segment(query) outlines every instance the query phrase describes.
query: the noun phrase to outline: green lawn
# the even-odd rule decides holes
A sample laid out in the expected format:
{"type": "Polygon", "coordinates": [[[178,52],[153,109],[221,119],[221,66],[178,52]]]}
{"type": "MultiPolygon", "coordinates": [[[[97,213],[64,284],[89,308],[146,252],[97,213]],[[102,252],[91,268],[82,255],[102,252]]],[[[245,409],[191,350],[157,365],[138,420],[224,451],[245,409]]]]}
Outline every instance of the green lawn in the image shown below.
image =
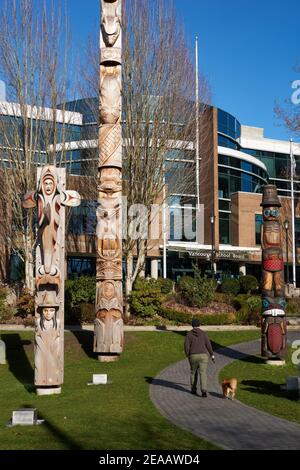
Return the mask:
{"type": "Polygon", "coordinates": [[[285,385],[287,376],[294,376],[298,375],[298,370],[297,366],[292,364],[291,359],[292,350],[289,350],[289,354],[285,366],[274,366],[265,364],[263,360],[259,356],[255,357],[248,357],[242,360],[235,361],[222,370],[220,376],[220,381],[225,378],[236,377],[238,380],[238,385],[236,398],[246,404],[288,420],[300,423],[300,401],[298,401],[297,392],[290,392],[282,390],[279,385],[285,385]]]}
{"type": "MultiPolygon", "coordinates": [[[[184,358],[183,349],[184,333],[162,332],[127,332],[125,351],[117,363],[105,364],[95,360],[91,351],[92,339],[92,332],[65,333],[65,381],[61,395],[44,397],[36,396],[33,386],[33,332],[1,332],[1,338],[6,342],[8,365],[0,366],[0,449],[149,449],[200,449],[215,449],[215,446],[176,427],[159,414],[149,398],[149,383],[160,371],[170,364],[184,358]],[[37,407],[38,417],[47,420],[41,426],[8,428],[4,426],[11,417],[12,410],[24,407],[37,407]],[[107,373],[110,384],[103,386],[86,386],[94,373],[107,373]]],[[[255,331],[241,332],[211,332],[210,336],[216,347],[224,346],[257,338],[260,334],[255,331]]]]}

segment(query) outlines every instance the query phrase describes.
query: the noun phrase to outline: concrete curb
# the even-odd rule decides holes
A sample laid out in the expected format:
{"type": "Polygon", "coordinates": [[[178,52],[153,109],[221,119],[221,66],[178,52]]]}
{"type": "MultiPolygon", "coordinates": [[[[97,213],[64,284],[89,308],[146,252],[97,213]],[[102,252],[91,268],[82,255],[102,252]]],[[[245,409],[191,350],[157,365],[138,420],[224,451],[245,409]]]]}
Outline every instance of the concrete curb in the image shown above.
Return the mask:
{"type": "MultiPolygon", "coordinates": [[[[190,326],[132,326],[124,325],[124,332],[145,331],[155,331],[159,332],[170,331],[189,331],[193,328],[190,326]]],[[[250,331],[248,330],[256,331],[260,331],[259,327],[248,325],[244,326],[238,325],[212,325],[208,326],[201,326],[201,329],[205,331],[250,331]]],[[[23,325],[0,324],[0,331],[34,331],[34,327],[27,327],[23,325]]],[[[65,325],[65,331],[94,331],[94,325],[92,324],[80,326],[78,325],[65,325]]],[[[300,325],[288,325],[288,331],[300,331],[300,325]]]]}

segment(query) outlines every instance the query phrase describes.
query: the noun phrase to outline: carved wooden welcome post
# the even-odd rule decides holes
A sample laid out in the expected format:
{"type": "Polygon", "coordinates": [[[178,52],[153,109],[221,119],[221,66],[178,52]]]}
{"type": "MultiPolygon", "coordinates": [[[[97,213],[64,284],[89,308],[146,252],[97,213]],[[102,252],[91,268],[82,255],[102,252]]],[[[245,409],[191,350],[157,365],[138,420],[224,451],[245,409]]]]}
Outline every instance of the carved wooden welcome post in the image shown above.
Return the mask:
{"type": "Polygon", "coordinates": [[[75,191],[65,190],[66,178],[66,170],[50,165],[37,169],[38,190],[26,194],[22,204],[24,208],[38,208],[38,229],[36,247],[36,277],[35,310],[36,319],[35,326],[35,383],[38,395],[46,395],[60,393],[64,372],[64,293],[65,249],[65,206],[74,207],[80,205],[80,195],[75,191]]]}
{"type": "Polygon", "coordinates": [[[94,334],[94,350],[98,355],[99,360],[108,362],[117,360],[123,348],[123,330],[122,255],[122,153],[121,100],[121,55],[122,51],[121,34],[121,20],[122,0],[101,0],[101,19],[100,42],[101,53],[100,64],[100,120],[99,139],[100,143],[99,158],[98,187],[99,193],[97,215],[97,261],[96,314],[94,334]]]}
{"type": "Polygon", "coordinates": [[[282,228],[280,222],[280,209],[281,205],[277,193],[277,189],[275,185],[265,185],[263,188],[263,196],[261,205],[263,208],[263,221],[261,238],[262,250],[262,335],[261,352],[263,357],[267,359],[269,364],[280,364],[287,352],[285,309],[286,304],[285,295],[283,251],[282,228]]]}

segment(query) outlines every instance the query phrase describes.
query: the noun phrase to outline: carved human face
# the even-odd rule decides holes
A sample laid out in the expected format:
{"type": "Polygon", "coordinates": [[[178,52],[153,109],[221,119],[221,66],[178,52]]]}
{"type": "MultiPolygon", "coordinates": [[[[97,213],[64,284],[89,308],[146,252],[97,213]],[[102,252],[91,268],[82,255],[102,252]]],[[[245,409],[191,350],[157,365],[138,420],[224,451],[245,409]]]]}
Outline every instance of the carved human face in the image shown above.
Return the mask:
{"type": "Polygon", "coordinates": [[[54,189],[54,182],[52,178],[47,177],[43,182],[43,186],[45,194],[47,195],[51,195],[53,193],[54,189]]]}
{"type": "Polygon", "coordinates": [[[103,293],[105,298],[110,299],[114,296],[115,292],[115,290],[114,286],[112,282],[106,282],[103,286],[103,293]]]}
{"type": "Polygon", "coordinates": [[[266,221],[278,221],[279,219],[280,212],[278,207],[275,207],[271,206],[269,207],[265,207],[263,210],[263,219],[266,221]]]}
{"type": "Polygon", "coordinates": [[[44,319],[48,321],[52,320],[55,314],[56,309],[53,307],[44,307],[42,310],[42,312],[44,319]]]}

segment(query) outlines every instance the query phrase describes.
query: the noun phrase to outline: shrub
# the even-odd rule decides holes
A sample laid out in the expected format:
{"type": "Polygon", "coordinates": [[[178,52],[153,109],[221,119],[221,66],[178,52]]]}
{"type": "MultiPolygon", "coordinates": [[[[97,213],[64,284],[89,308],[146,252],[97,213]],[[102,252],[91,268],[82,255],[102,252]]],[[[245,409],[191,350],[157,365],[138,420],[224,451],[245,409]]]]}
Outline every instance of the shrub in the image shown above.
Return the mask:
{"type": "Polygon", "coordinates": [[[260,323],[262,306],[261,302],[261,298],[257,296],[252,296],[247,300],[248,312],[248,316],[247,320],[248,324],[253,324],[258,326],[260,323]]]}
{"type": "MultiPolygon", "coordinates": [[[[228,314],[214,314],[208,315],[202,314],[198,316],[200,321],[201,325],[225,325],[235,323],[236,317],[234,313],[228,314]]],[[[173,321],[178,324],[189,324],[190,326],[193,316],[194,315],[184,312],[177,311],[170,308],[165,307],[161,307],[159,314],[163,317],[169,320],[173,321]]]]}
{"type": "Polygon", "coordinates": [[[168,294],[172,292],[173,290],[173,282],[171,279],[163,278],[158,278],[157,281],[159,283],[162,295],[163,294],[168,294]]]}
{"type": "Polygon", "coordinates": [[[233,302],[234,298],[232,294],[225,293],[219,292],[215,292],[214,295],[214,299],[213,297],[214,302],[223,303],[228,305],[233,306],[233,302]]]}
{"type": "Polygon", "coordinates": [[[195,276],[194,278],[187,276],[182,277],[179,282],[179,288],[183,299],[187,305],[200,308],[206,306],[213,300],[216,287],[216,285],[214,281],[206,277],[202,277],[198,271],[195,271],[195,276]]]}
{"type": "Polygon", "coordinates": [[[221,291],[224,293],[235,295],[236,295],[239,293],[240,289],[240,285],[239,280],[235,279],[225,279],[222,283],[221,287],[221,291]]]}
{"type": "Polygon", "coordinates": [[[95,305],[90,303],[84,303],[80,304],[80,323],[90,323],[94,322],[95,318],[95,305]]]}
{"type": "Polygon", "coordinates": [[[237,311],[236,315],[238,323],[245,324],[250,324],[259,325],[261,318],[261,296],[252,296],[245,294],[240,294],[234,299],[233,304],[237,311]]]}
{"type": "Polygon", "coordinates": [[[6,287],[0,287],[0,303],[3,304],[5,303],[7,294],[8,291],[6,287]]]}
{"type": "Polygon", "coordinates": [[[7,299],[7,295],[9,291],[6,287],[0,287],[0,323],[14,323],[14,321],[15,309],[7,304],[6,299],[7,299]]]}
{"type": "Polygon", "coordinates": [[[291,298],[287,300],[286,313],[288,315],[300,315],[300,298],[291,298]]]}
{"type": "Polygon", "coordinates": [[[249,275],[244,275],[246,276],[241,276],[239,279],[241,289],[241,293],[242,292],[247,294],[252,292],[253,291],[257,290],[257,289],[259,285],[257,280],[255,276],[249,275]]]}
{"type": "Polygon", "coordinates": [[[96,281],[95,277],[87,276],[82,276],[75,279],[70,279],[66,280],[65,285],[65,299],[67,307],[71,307],[78,305],[82,303],[94,303],[96,294],[96,281]]]}
{"type": "Polygon", "coordinates": [[[131,293],[129,297],[129,303],[131,311],[134,314],[141,317],[152,317],[160,310],[161,302],[163,297],[161,293],[161,289],[160,285],[158,281],[153,279],[149,279],[138,278],[135,282],[131,293]]]}
{"type": "Polygon", "coordinates": [[[238,294],[237,296],[233,298],[232,303],[233,307],[237,310],[238,310],[245,306],[247,307],[247,301],[250,297],[250,295],[248,294],[238,294]]]}
{"type": "MultiPolygon", "coordinates": [[[[68,305],[65,309],[65,324],[68,325],[79,325],[81,321],[81,308],[78,304],[78,306],[70,307],[70,305],[68,305]]],[[[94,317],[95,319],[95,314],[94,317]]]]}
{"type": "Polygon", "coordinates": [[[237,321],[239,324],[246,325],[248,321],[248,317],[249,313],[247,306],[245,306],[241,308],[236,312],[236,317],[237,321]]]}
{"type": "Polygon", "coordinates": [[[9,306],[2,304],[2,302],[0,302],[0,323],[15,323],[15,309],[9,306]]]}
{"type": "Polygon", "coordinates": [[[18,300],[16,305],[17,311],[17,315],[23,318],[23,319],[27,317],[28,316],[34,316],[35,312],[35,303],[34,296],[27,290],[29,289],[24,289],[24,290],[18,300]]]}

